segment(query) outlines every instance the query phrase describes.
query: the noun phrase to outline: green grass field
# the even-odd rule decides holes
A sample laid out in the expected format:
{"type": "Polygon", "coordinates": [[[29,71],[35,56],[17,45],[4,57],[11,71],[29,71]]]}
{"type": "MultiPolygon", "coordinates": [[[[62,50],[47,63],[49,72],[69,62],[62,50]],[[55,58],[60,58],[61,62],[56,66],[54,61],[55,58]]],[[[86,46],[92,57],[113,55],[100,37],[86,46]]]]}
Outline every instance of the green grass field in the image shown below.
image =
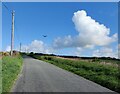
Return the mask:
{"type": "Polygon", "coordinates": [[[95,82],[114,91],[119,92],[120,92],[119,89],[120,91],[120,86],[118,84],[120,83],[118,83],[120,80],[120,79],[117,79],[120,77],[119,70],[118,68],[114,66],[102,65],[97,62],[93,63],[88,62],[84,61],[77,60],[79,61],[64,59],[58,58],[50,56],[45,56],[33,55],[33,57],[38,59],[41,60],[48,62],[57,66],[64,69],[74,73],[85,78],[95,82]]]}
{"type": "Polygon", "coordinates": [[[12,89],[13,84],[17,77],[20,72],[20,71],[22,67],[22,63],[23,61],[21,56],[19,55],[13,57],[9,56],[3,56],[2,61],[2,92],[10,92],[11,87],[12,89]]]}

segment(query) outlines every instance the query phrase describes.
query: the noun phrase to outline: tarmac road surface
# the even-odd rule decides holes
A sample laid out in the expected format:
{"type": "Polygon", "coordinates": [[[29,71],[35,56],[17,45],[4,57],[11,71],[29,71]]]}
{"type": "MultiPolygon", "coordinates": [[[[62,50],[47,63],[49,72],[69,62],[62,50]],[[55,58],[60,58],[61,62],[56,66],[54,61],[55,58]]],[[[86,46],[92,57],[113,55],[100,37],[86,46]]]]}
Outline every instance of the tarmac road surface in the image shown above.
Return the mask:
{"type": "Polygon", "coordinates": [[[84,78],[69,72],[51,64],[35,59],[34,59],[30,57],[25,56],[24,59],[24,65],[21,73],[15,83],[11,91],[12,92],[114,92],[110,90],[95,83],[91,81],[87,80],[84,78]]]}

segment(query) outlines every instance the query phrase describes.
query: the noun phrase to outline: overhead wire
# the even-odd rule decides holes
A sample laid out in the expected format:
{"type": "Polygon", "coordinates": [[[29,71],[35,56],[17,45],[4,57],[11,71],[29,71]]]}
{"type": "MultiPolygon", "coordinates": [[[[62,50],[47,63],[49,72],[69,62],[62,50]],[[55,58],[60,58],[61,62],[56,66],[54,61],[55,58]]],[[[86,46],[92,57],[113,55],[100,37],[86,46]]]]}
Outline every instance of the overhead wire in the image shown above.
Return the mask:
{"type": "Polygon", "coordinates": [[[11,13],[11,9],[10,8],[9,9],[7,5],[6,7],[6,5],[3,1],[2,3],[3,5],[8,11],[9,12],[11,13]]]}
{"type": "MultiPolygon", "coordinates": [[[[3,1],[2,3],[3,5],[11,15],[12,12],[12,8],[8,7],[3,1]]],[[[22,41],[20,39],[20,37],[18,33],[19,32],[15,32],[16,38],[17,38],[17,42],[18,42],[22,41]]],[[[19,31],[18,30],[16,24],[16,20],[14,20],[14,26],[15,30],[19,31]]]]}

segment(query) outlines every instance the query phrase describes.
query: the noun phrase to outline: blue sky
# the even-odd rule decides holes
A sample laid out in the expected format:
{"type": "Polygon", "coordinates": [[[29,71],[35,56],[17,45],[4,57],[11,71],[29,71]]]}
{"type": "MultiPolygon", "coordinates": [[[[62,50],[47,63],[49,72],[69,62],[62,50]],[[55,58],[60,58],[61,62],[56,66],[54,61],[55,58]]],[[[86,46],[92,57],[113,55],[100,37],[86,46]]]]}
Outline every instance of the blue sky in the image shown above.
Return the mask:
{"type": "MultiPolygon", "coordinates": [[[[100,53],[102,49],[106,48],[108,51],[107,47],[112,52],[111,53],[116,51],[117,43],[117,41],[115,41],[106,46],[102,46],[96,45],[94,48],[90,49],[85,48],[76,46],[75,47],[71,46],[65,47],[63,45],[62,49],[58,47],[58,49],[55,49],[53,46],[55,40],[59,37],[62,39],[66,39],[64,37],[69,35],[73,37],[79,35],[79,32],[75,28],[75,24],[72,20],[73,17],[75,12],[83,10],[87,13],[88,17],[89,16],[93,19],[100,24],[105,24],[103,25],[107,27],[105,28],[110,28],[110,34],[107,36],[111,37],[116,33],[118,33],[118,13],[117,15],[118,8],[117,3],[87,3],[89,2],[84,3],[80,2],[72,3],[67,2],[67,3],[41,3],[42,2],[36,3],[22,3],[18,2],[20,3],[5,3],[8,8],[10,9],[14,9],[15,11],[15,49],[19,49],[19,45],[21,41],[23,48],[28,47],[30,51],[37,51],[40,46],[40,50],[37,52],[45,52],[42,50],[54,50],[56,51],[51,52],[49,51],[47,52],[58,54],[72,55],[87,56],[92,56],[94,51],[99,50],[98,52],[100,53]],[[47,35],[47,37],[46,38],[41,35],[47,35]],[[32,42],[35,47],[32,47],[32,42]],[[38,43],[38,48],[36,46],[37,44],[34,43],[38,43]]],[[[2,29],[3,27],[2,38],[3,42],[2,47],[4,51],[10,46],[11,34],[11,15],[9,11],[3,6],[2,7],[2,29]]],[[[87,26],[83,27],[87,29],[87,26]]],[[[63,41],[64,43],[64,40],[60,40],[63,41]]]]}

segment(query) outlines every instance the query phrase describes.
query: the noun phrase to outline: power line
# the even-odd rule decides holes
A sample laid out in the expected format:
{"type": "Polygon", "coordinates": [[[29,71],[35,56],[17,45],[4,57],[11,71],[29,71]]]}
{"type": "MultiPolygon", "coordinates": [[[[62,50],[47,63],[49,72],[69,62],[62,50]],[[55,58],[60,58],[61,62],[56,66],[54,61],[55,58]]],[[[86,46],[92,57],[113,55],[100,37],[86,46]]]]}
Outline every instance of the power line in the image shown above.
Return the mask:
{"type": "Polygon", "coordinates": [[[3,3],[2,3],[4,7],[8,10],[8,12],[12,13],[12,26],[11,39],[11,53],[10,51],[11,57],[13,55],[14,43],[14,12],[15,14],[14,10],[12,11],[3,3]]]}
{"type": "Polygon", "coordinates": [[[3,5],[8,11],[9,12],[11,13],[11,10],[2,2],[3,5]]]}

